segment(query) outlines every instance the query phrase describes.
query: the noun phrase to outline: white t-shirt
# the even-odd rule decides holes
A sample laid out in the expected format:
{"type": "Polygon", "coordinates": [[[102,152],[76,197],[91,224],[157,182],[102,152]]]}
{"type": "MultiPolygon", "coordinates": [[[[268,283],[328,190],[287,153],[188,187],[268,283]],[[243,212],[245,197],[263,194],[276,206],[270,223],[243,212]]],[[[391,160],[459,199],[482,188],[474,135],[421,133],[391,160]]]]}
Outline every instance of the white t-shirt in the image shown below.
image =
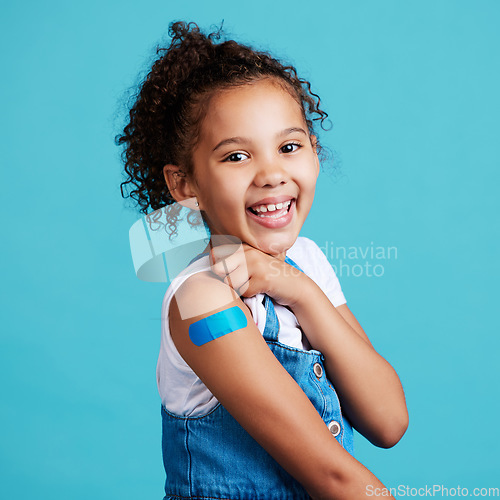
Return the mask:
{"type": "MultiPolygon", "coordinates": [[[[190,275],[211,269],[208,254],[194,262],[178,277],[174,280],[167,290],[162,303],[161,326],[161,342],[157,368],[157,383],[162,402],[165,408],[176,415],[187,416],[203,415],[215,407],[218,401],[179,354],[170,335],[168,314],[170,303],[175,291],[190,275]]],[[[332,267],[319,247],[310,239],[300,236],[286,254],[320,287],[335,307],[346,303],[340,284],[332,267]]],[[[280,324],[279,341],[288,346],[308,350],[310,347],[293,313],[285,307],[275,303],[275,310],[280,324]]],[[[242,299],[249,308],[256,324],[261,333],[265,330],[266,314],[263,302],[264,294],[257,294],[256,296],[242,299]]]]}

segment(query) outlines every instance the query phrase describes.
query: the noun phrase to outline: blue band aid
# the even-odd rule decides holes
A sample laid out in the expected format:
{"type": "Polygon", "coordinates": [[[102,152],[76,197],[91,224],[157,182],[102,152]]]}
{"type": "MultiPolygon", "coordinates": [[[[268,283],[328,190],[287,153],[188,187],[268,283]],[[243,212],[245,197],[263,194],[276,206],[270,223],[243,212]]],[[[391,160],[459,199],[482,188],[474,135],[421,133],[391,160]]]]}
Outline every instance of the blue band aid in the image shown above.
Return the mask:
{"type": "Polygon", "coordinates": [[[235,306],[234,307],[224,310],[202,319],[194,323],[189,326],[189,336],[192,342],[197,346],[201,346],[215,339],[243,328],[247,326],[247,319],[243,311],[239,307],[235,306]]]}

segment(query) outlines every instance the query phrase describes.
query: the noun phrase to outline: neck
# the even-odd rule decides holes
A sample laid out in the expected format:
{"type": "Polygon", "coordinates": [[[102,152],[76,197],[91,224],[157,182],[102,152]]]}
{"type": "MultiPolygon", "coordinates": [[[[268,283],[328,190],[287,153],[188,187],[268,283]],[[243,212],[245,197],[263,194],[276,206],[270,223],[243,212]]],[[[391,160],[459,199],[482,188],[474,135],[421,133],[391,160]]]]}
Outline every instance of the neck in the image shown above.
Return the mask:
{"type": "MultiPolygon", "coordinates": [[[[233,239],[227,236],[213,235],[210,240],[208,244],[203,251],[203,253],[209,253],[211,249],[215,246],[220,246],[225,244],[230,245],[240,245],[241,243],[237,238],[233,239]]],[[[279,254],[268,254],[279,260],[284,261],[286,256],[286,251],[279,254]]]]}

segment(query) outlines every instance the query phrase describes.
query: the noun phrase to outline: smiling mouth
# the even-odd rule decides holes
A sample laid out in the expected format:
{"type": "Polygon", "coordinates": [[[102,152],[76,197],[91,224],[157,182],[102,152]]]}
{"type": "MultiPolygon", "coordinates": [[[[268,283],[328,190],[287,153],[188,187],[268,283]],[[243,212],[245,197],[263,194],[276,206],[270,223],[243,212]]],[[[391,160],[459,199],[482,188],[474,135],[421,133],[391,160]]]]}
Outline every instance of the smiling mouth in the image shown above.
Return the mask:
{"type": "Polygon", "coordinates": [[[291,199],[284,202],[273,204],[268,204],[247,208],[251,213],[261,218],[273,219],[277,219],[287,214],[290,210],[292,203],[295,199],[291,199]]]}

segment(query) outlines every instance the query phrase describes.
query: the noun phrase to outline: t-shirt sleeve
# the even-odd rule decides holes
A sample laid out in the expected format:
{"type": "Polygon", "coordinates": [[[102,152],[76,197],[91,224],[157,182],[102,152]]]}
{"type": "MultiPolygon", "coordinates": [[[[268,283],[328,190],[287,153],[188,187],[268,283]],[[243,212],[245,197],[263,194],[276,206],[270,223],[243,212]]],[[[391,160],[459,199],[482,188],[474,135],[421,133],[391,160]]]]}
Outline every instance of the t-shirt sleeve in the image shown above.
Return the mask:
{"type": "Polygon", "coordinates": [[[335,272],[332,266],[323,252],[314,241],[307,239],[310,255],[314,257],[310,260],[314,263],[313,270],[314,274],[313,278],[324,292],[335,307],[347,303],[339,281],[335,272]]]}

